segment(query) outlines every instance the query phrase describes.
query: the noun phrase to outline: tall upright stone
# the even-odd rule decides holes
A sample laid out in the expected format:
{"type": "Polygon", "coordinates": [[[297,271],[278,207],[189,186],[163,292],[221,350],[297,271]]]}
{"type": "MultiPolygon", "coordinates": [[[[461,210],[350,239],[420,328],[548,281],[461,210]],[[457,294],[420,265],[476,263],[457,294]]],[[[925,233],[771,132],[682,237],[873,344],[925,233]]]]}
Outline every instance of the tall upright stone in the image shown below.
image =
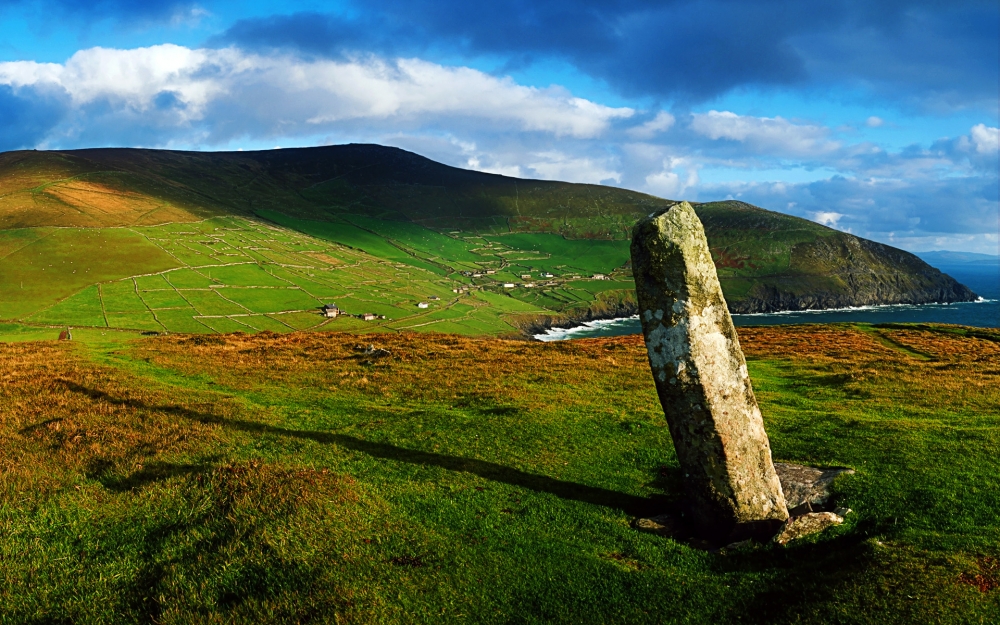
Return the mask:
{"type": "Polygon", "coordinates": [[[690,203],[682,202],[643,218],[633,229],[631,255],[642,327],[654,380],[680,462],[694,528],[707,537],[723,540],[774,533],[789,513],[772,460],[769,442],[750,381],[745,361],[721,288],[702,225],[690,203]]]}

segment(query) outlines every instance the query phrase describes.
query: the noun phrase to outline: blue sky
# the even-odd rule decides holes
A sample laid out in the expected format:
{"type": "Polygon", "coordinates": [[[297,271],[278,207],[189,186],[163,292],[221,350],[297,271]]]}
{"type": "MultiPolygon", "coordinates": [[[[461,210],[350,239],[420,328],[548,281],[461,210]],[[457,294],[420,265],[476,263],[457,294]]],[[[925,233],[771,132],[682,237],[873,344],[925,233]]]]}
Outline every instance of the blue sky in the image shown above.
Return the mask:
{"type": "Polygon", "coordinates": [[[206,150],[260,149],[351,142],[374,142],[402,147],[452,165],[519,176],[611,184],[674,199],[706,200],[736,198],[915,251],[943,249],[998,253],[998,99],[1000,95],[1000,10],[995,0],[950,2],[749,0],[497,0],[479,4],[452,0],[351,0],[289,3],[153,0],[8,0],[0,4],[0,150],[126,146],[206,150]]]}

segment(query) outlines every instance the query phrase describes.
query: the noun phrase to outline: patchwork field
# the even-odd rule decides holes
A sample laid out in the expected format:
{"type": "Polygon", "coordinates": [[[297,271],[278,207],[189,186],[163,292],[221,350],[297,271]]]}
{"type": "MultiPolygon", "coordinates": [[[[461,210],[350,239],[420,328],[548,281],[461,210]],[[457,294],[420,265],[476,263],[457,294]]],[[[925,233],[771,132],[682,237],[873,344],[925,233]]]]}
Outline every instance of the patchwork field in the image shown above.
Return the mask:
{"type": "MultiPolygon", "coordinates": [[[[837,504],[854,509],[844,525],[784,547],[762,544],[712,551],[631,528],[633,518],[676,505],[680,495],[676,461],[638,336],[545,344],[443,335],[314,333],[163,336],[138,339],[136,333],[80,329],[74,342],[0,342],[0,622],[148,623],[283,622],[380,623],[496,622],[635,623],[995,623],[1000,612],[1000,409],[1000,333],[954,327],[789,326],[740,330],[776,460],[857,469],[834,484],[837,504]]],[[[5,335],[33,339],[32,328],[5,326],[5,335]]],[[[113,292],[122,307],[136,305],[124,292],[113,292]]]]}
{"type": "Polygon", "coordinates": [[[623,264],[622,242],[567,241],[556,235],[511,235],[507,237],[447,236],[413,224],[388,222],[356,216],[351,221],[310,222],[268,213],[274,223],[235,217],[149,227],[90,229],[0,230],[0,317],[29,325],[132,329],[155,332],[216,332],[317,329],[345,331],[419,329],[466,334],[506,334],[517,330],[504,320],[510,314],[552,314],[574,307],[588,307],[600,291],[631,289],[631,282],[579,279],[595,272],[611,273],[623,264]],[[328,320],[320,315],[320,306],[332,301],[350,316],[370,312],[386,319],[359,325],[348,317],[328,320]],[[557,262],[551,254],[533,249],[533,237],[560,239],[557,262]],[[560,272],[547,288],[541,284],[543,270],[560,272]],[[529,257],[513,261],[506,256],[526,251],[529,257]],[[527,271],[539,284],[525,287],[527,271]]]}
{"type": "MultiPolygon", "coordinates": [[[[635,311],[629,260],[629,231],[638,218],[672,204],[669,200],[605,186],[518,179],[449,167],[398,149],[371,144],[253,152],[209,153],[122,149],[8,152],[0,154],[0,320],[51,328],[73,326],[165,332],[200,332],[311,329],[358,331],[414,329],[469,334],[510,335],[555,319],[562,322],[635,311]],[[318,308],[332,299],[351,314],[373,313],[386,318],[361,327],[349,318],[327,323],[318,308]]],[[[879,304],[974,300],[976,294],[908,253],[801,219],[732,201],[697,204],[730,309],[742,313],[879,304]]]]}

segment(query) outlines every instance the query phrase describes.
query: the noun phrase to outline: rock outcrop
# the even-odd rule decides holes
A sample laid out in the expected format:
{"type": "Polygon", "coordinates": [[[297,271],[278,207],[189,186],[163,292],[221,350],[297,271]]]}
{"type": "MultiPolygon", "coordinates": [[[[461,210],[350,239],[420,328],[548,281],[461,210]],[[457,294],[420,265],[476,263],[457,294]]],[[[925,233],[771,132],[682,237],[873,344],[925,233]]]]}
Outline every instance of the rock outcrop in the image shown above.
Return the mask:
{"type": "Polygon", "coordinates": [[[706,538],[732,540],[753,536],[772,536],[789,515],[745,362],[719,282],[702,226],[691,205],[683,202],[657,212],[640,221],[633,230],[631,253],[640,316],[652,373],[683,472],[692,524],[706,538]]]}

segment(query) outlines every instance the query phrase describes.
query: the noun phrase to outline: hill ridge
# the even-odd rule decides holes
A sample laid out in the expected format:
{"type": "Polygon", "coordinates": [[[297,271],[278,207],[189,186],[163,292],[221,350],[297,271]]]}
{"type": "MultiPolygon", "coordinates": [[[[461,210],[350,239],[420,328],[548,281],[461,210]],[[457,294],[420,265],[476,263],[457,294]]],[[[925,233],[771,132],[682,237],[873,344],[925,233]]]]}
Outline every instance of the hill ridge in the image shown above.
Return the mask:
{"type": "MultiPolygon", "coordinates": [[[[517,178],[448,166],[403,149],[372,144],[343,145],[246,152],[194,152],[121,148],[0,153],[0,254],[12,260],[16,237],[44,228],[68,228],[64,243],[72,247],[72,229],[152,228],[158,232],[163,249],[144,249],[149,259],[167,253],[193,267],[209,256],[225,263],[243,255],[266,268],[284,254],[299,252],[274,244],[265,252],[253,251],[253,227],[239,226],[247,240],[232,244],[210,237],[202,244],[171,234],[175,224],[200,224],[233,218],[259,220],[367,254],[366,258],[418,269],[452,293],[496,292],[505,315],[524,314],[572,318],[628,312],[633,303],[627,245],[632,224],[642,216],[673,201],[615,187],[517,178]],[[588,281],[591,274],[611,277],[610,282],[588,281]]],[[[706,230],[730,310],[743,313],[887,304],[965,301],[976,299],[973,292],[910,253],[795,217],[734,200],[694,203],[706,230]]],[[[65,265],[74,265],[72,250],[59,250],[65,265]]],[[[36,258],[35,274],[50,270],[36,258]]],[[[105,276],[125,276],[107,266],[105,276]]],[[[364,292],[378,292],[375,283],[364,292]]]]}

